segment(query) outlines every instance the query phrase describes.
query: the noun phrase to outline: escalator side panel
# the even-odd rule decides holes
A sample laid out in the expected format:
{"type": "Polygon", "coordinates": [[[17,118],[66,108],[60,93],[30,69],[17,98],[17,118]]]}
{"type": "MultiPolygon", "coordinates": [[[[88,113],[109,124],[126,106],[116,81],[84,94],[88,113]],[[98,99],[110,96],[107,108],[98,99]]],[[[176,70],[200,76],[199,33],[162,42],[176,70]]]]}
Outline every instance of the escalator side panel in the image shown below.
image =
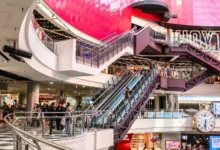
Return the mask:
{"type": "Polygon", "coordinates": [[[107,97],[101,97],[103,98],[99,100],[103,101],[102,103],[98,104],[100,101],[99,101],[93,104],[97,107],[97,109],[101,110],[100,109],[101,105],[106,103],[103,103],[106,102],[110,97],[111,99],[112,95],[114,95],[115,92],[119,89],[120,89],[123,84],[127,82],[127,81],[131,76],[131,74],[127,76],[126,75],[125,79],[121,79],[121,81],[111,88],[113,89],[109,94],[108,92],[104,95],[107,97]]]}
{"type": "Polygon", "coordinates": [[[160,79],[159,75],[156,75],[149,85],[144,89],[144,92],[142,92],[141,97],[140,95],[137,101],[135,101],[135,102],[129,110],[127,114],[125,115],[123,120],[118,124],[120,125],[115,126],[114,129],[115,134],[114,139],[115,137],[115,142],[121,141],[124,136],[125,136],[135,120],[139,114],[139,113],[144,107],[148,101],[150,94],[159,86],[160,80],[160,79]]]}
{"type": "Polygon", "coordinates": [[[113,90],[116,91],[111,95],[108,97],[109,98],[104,101],[102,102],[104,102],[102,106],[97,109],[99,110],[106,110],[106,107],[112,102],[113,98],[117,96],[119,92],[121,92],[123,88],[124,90],[124,86],[125,88],[131,80],[136,76],[136,74],[134,75],[123,83],[117,90],[113,90]]]}

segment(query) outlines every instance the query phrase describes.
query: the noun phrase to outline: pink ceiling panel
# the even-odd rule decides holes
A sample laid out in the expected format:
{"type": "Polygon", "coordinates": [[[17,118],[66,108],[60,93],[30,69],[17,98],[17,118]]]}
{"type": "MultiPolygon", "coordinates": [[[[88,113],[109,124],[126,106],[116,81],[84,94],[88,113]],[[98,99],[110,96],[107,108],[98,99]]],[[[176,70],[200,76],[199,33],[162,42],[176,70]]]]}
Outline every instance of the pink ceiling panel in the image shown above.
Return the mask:
{"type": "MultiPolygon", "coordinates": [[[[131,28],[131,21],[132,9],[130,5],[134,2],[140,0],[45,0],[46,3],[61,17],[71,25],[85,33],[98,39],[102,39],[112,33],[121,33],[131,28]]],[[[172,13],[178,14],[178,19],[171,19],[170,23],[189,25],[208,26],[220,26],[218,22],[220,19],[220,15],[219,11],[220,5],[219,0],[165,0],[159,0],[167,3],[172,13]]]]}

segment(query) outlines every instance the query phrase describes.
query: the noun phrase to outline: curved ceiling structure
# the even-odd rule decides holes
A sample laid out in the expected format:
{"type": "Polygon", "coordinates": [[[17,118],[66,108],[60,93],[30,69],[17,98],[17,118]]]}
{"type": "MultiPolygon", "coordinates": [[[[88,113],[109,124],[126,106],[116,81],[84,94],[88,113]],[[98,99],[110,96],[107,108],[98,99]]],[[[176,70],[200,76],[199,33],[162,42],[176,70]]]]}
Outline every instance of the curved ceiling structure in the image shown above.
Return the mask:
{"type": "MultiPolygon", "coordinates": [[[[161,16],[150,13],[144,15],[141,10],[136,8],[132,12],[131,4],[140,1],[138,0],[101,0],[44,0],[56,13],[68,23],[85,33],[89,35],[98,39],[101,39],[113,33],[121,33],[131,28],[131,18],[132,14],[140,17],[150,19],[150,20],[161,21],[161,16]]],[[[220,13],[217,11],[220,6],[219,0],[210,0],[206,1],[202,0],[156,0],[166,3],[169,8],[170,12],[174,14],[178,14],[178,19],[170,19],[169,23],[186,25],[195,26],[219,26],[218,21],[220,18],[220,13]]]]}

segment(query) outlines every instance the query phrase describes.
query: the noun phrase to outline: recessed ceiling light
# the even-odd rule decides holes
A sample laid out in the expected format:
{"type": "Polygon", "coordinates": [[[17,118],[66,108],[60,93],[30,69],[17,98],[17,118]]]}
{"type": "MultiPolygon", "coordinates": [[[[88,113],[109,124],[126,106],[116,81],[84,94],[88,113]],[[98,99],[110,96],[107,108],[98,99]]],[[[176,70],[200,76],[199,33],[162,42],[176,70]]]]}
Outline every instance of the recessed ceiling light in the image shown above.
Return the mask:
{"type": "Polygon", "coordinates": [[[25,71],[23,70],[20,72],[25,73],[25,71]]]}

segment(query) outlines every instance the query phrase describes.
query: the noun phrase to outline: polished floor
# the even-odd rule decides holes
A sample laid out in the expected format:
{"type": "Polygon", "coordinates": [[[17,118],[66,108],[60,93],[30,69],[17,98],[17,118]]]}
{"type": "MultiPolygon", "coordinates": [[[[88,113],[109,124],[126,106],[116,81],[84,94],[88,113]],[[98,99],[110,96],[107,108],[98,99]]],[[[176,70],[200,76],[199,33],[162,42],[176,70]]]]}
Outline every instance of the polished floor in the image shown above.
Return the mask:
{"type": "Polygon", "coordinates": [[[6,127],[0,127],[0,150],[13,150],[13,141],[12,134],[10,128],[6,127]]]}

